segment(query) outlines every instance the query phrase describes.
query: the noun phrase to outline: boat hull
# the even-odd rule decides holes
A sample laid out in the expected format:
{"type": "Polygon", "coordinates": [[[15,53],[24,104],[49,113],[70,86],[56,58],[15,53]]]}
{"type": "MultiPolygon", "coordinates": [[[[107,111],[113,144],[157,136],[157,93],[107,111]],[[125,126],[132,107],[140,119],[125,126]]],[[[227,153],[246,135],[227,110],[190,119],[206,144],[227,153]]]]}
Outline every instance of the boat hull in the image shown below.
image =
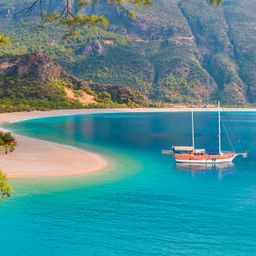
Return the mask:
{"type": "Polygon", "coordinates": [[[206,155],[198,157],[197,156],[185,155],[174,155],[175,161],[178,163],[200,164],[214,164],[229,163],[233,161],[236,157],[238,155],[231,153],[230,154],[216,155],[210,156],[212,155],[206,155]]]}
{"type": "Polygon", "coordinates": [[[227,158],[229,159],[215,160],[217,161],[209,160],[174,160],[178,163],[187,163],[194,164],[192,163],[197,164],[214,164],[229,163],[233,161],[235,159],[233,158],[227,158]]]}

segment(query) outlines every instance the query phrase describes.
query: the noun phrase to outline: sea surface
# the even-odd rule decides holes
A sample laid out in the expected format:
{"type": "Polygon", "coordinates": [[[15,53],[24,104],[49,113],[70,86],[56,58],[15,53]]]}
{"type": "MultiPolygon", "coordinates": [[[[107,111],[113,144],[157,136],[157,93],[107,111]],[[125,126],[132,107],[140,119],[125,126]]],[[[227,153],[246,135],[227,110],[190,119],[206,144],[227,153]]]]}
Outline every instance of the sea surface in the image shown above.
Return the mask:
{"type": "MultiPolygon", "coordinates": [[[[247,159],[239,158],[235,160],[233,165],[201,166],[175,165],[171,156],[161,154],[161,149],[168,149],[173,145],[191,145],[191,115],[185,113],[122,113],[67,116],[35,119],[7,125],[15,132],[37,138],[91,150],[107,157],[111,162],[111,167],[104,171],[80,177],[74,177],[34,179],[15,179],[11,181],[15,190],[12,197],[0,203],[0,255],[11,256],[39,256],[43,255],[64,256],[89,256],[93,255],[112,256],[154,255],[158,256],[181,255],[256,255],[256,113],[224,113],[223,118],[223,150],[232,150],[229,139],[237,151],[250,151],[247,159]],[[226,129],[229,133],[229,138],[225,133],[226,129]]],[[[195,114],[196,146],[211,151],[217,151],[217,115],[213,112],[195,114]]]]}

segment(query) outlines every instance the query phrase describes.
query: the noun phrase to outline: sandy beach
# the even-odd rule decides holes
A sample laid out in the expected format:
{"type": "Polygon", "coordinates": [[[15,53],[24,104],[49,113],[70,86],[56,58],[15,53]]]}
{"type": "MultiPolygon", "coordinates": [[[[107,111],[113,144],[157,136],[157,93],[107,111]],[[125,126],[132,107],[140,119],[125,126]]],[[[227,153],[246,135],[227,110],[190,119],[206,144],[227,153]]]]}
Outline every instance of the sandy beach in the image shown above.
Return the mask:
{"type": "MultiPolygon", "coordinates": [[[[18,145],[15,151],[7,155],[0,156],[0,169],[4,170],[10,178],[33,177],[56,177],[61,176],[84,175],[88,173],[105,170],[109,165],[108,160],[97,154],[88,151],[82,150],[67,146],[44,141],[16,135],[18,145]]],[[[0,123],[15,122],[33,118],[68,115],[87,114],[103,113],[126,112],[174,112],[191,111],[192,108],[181,108],[149,109],[143,108],[145,109],[93,109],[71,110],[38,111],[29,112],[7,113],[0,114],[0,123]]],[[[194,111],[216,111],[216,108],[193,108],[194,111]]],[[[231,111],[256,111],[256,109],[241,109],[231,108],[224,110],[231,111]]]]}
{"type": "Polygon", "coordinates": [[[97,171],[102,170],[108,166],[108,161],[103,157],[94,153],[87,151],[80,150],[75,148],[57,144],[39,140],[16,135],[16,138],[18,142],[18,146],[14,152],[7,155],[0,155],[0,166],[10,178],[33,177],[50,177],[80,175],[97,171]]]}
{"type": "MultiPolygon", "coordinates": [[[[105,169],[109,166],[109,161],[103,157],[97,154],[88,151],[77,149],[73,147],[58,144],[26,137],[15,134],[15,138],[17,139],[18,145],[15,151],[7,155],[0,155],[0,168],[7,174],[9,178],[25,178],[48,177],[83,175],[97,171],[101,171],[105,169]]],[[[0,123],[13,122],[33,118],[56,115],[66,115],[79,113],[81,111],[67,111],[31,112],[9,113],[0,114],[0,123]]]]}

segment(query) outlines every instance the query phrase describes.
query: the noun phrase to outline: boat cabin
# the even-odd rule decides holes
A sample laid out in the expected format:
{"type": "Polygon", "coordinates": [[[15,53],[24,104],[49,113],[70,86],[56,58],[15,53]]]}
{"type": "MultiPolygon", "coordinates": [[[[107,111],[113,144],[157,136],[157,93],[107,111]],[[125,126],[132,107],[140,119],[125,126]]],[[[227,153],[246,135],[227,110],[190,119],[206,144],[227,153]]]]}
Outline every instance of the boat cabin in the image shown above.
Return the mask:
{"type": "Polygon", "coordinates": [[[190,146],[173,146],[172,149],[173,153],[176,154],[189,154],[193,152],[194,150],[194,148],[190,146]]]}
{"type": "Polygon", "coordinates": [[[188,146],[175,146],[172,148],[173,154],[191,154],[199,156],[201,155],[205,155],[206,153],[205,149],[194,149],[194,147],[188,146]]]}
{"type": "Polygon", "coordinates": [[[193,152],[194,155],[205,155],[206,153],[205,149],[195,149],[193,152]]]}

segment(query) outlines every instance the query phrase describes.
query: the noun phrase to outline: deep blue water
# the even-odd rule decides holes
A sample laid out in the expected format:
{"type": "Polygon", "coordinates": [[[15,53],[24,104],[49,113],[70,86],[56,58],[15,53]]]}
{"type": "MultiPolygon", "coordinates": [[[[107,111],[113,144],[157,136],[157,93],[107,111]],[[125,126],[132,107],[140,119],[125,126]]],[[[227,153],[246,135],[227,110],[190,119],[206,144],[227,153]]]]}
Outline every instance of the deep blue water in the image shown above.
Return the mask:
{"type": "MultiPolygon", "coordinates": [[[[232,141],[239,150],[249,150],[249,157],[245,159],[239,158],[231,166],[209,167],[195,167],[175,165],[172,158],[160,154],[162,149],[168,149],[172,145],[191,144],[190,113],[121,113],[119,114],[103,114],[57,117],[30,120],[10,125],[11,129],[19,133],[42,139],[89,149],[104,155],[113,161],[113,166],[104,172],[83,177],[43,179],[29,179],[11,180],[15,190],[12,198],[1,203],[0,210],[0,255],[28,256],[51,255],[57,256],[76,255],[193,255],[256,255],[256,117],[256,113],[229,113],[223,118],[232,141]]],[[[217,124],[216,113],[195,113],[196,131],[196,147],[217,150],[217,124]]],[[[227,137],[223,134],[223,149],[231,150],[227,137]]]]}

